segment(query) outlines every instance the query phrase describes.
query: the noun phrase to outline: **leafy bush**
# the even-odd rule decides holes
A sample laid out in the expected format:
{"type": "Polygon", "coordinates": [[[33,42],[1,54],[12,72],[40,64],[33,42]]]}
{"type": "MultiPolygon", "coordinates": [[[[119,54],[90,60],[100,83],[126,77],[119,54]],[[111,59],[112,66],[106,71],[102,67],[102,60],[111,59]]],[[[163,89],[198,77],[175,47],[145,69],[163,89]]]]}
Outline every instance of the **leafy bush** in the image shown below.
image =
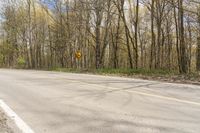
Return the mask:
{"type": "Polygon", "coordinates": [[[23,57],[19,57],[17,60],[18,67],[25,67],[26,62],[24,58],[23,57]]]}
{"type": "Polygon", "coordinates": [[[3,56],[4,55],[0,54],[0,65],[4,64],[3,63],[3,56]]]}

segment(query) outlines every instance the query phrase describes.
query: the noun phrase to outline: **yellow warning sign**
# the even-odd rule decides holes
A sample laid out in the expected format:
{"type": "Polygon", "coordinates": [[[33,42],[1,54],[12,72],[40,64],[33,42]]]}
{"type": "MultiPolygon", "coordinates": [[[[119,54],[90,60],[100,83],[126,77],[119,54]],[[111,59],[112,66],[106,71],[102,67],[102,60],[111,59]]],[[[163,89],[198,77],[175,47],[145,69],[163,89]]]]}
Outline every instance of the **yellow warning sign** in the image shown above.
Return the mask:
{"type": "Polygon", "coordinates": [[[75,54],[76,58],[79,59],[80,59],[82,55],[80,51],[77,51],[75,54]]]}

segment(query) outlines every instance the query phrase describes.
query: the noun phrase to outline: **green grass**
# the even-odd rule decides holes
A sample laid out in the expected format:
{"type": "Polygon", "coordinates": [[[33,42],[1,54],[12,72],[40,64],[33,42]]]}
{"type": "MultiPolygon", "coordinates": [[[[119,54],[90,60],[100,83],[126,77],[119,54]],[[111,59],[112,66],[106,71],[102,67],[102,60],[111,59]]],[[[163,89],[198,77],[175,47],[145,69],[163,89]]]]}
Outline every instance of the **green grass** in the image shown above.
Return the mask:
{"type": "Polygon", "coordinates": [[[100,69],[79,69],[63,68],[53,68],[48,70],[53,71],[65,72],[80,73],[85,73],[102,74],[113,75],[130,76],[138,75],[151,76],[166,76],[178,74],[175,72],[164,70],[156,70],[140,69],[112,69],[108,68],[100,69]]]}
{"type": "Polygon", "coordinates": [[[100,69],[84,69],[66,68],[61,68],[57,67],[55,68],[37,69],[39,70],[43,70],[59,72],[77,73],[90,74],[102,75],[115,76],[120,76],[134,78],[146,79],[153,80],[165,81],[170,82],[183,83],[196,84],[200,85],[200,73],[178,74],[180,73],[177,71],[172,71],[159,69],[159,70],[140,69],[127,69],[123,68],[117,69],[106,68],[100,69]]]}
{"type": "Polygon", "coordinates": [[[47,70],[51,71],[62,72],[77,72],[78,74],[78,69],[66,68],[50,68],[47,70]]]}
{"type": "Polygon", "coordinates": [[[140,69],[112,69],[108,68],[100,69],[80,69],[62,68],[53,68],[47,70],[61,72],[80,73],[85,73],[101,75],[121,76],[125,77],[129,77],[145,79],[155,80],[171,82],[182,83],[196,84],[200,85],[200,74],[198,73],[193,73],[182,75],[177,72],[177,71],[159,70],[140,69]]]}
{"type": "Polygon", "coordinates": [[[156,75],[167,75],[172,74],[172,72],[164,70],[155,70],[139,69],[99,69],[98,68],[97,73],[112,74],[121,74],[128,75],[128,76],[141,74],[142,75],[151,75],[149,76],[156,75]]]}

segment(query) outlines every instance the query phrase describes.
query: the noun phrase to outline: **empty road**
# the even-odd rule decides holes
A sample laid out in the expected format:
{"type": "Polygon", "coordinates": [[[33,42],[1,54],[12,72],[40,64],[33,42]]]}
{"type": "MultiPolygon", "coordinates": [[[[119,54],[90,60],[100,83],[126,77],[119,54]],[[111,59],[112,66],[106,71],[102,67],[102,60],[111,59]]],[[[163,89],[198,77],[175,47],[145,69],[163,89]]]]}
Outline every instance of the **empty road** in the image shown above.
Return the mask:
{"type": "Polygon", "coordinates": [[[42,71],[22,70],[16,70],[0,69],[0,98],[21,118],[30,126],[35,133],[200,133],[200,86],[176,84],[125,78],[80,74],[63,73],[42,71]]]}

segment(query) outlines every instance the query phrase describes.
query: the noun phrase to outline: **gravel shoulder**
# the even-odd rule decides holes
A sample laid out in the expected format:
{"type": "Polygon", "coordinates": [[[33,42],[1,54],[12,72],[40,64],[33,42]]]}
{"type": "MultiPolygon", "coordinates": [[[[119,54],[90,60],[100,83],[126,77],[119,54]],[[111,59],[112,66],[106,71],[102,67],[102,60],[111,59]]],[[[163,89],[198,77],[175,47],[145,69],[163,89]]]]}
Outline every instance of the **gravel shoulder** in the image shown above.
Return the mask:
{"type": "Polygon", "coordinates": [[[0,111],[0,133],[14,133],[12,129],[8,126],[8,119],[5,115],[1,109],[0,111]]]}
{"type": "Polygon", "coordinates": [[[0,133],[21,133],[12,120],[7,117],[4,112],[0,109],[0,133]]]}

